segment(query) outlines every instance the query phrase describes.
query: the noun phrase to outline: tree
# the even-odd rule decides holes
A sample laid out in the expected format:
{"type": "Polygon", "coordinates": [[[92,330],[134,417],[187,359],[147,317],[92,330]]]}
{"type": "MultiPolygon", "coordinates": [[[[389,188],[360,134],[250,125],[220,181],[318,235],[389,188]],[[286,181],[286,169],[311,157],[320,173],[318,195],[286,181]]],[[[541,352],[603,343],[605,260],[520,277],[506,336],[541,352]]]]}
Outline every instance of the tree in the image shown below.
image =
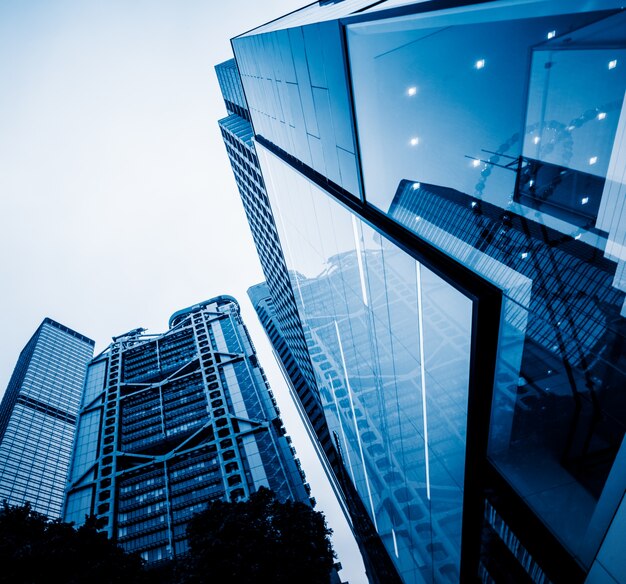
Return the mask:
{"type": "Polygon", "coordinates": [[[323,514],[300,502],[279,502],[271,490],[262,488],[246,501],[234,503],[215,501],[204,511],[195,515],[188,525],[187,531],[190,547],[190,554],[179,570],[179,582],[186,584],[200,584],[208,581],[233,583],[270,582],[274,584],[328,584],[335,557],[330,540],[331,530],[327,527],[323,514]]]}
{"type": "Polygon", "coordinates": [[[30,503],[19,506],[9,505],[5,500],[0,509],[0,582],[15,584],[63,583],[68,584],[125,584],[129,582],[146,582],[141,559],[135,555],[127,554],[102,532],[98,531],[98,521],[93,517],[76,530],[72,524],[50,519],[32,509],[30,503]]]}

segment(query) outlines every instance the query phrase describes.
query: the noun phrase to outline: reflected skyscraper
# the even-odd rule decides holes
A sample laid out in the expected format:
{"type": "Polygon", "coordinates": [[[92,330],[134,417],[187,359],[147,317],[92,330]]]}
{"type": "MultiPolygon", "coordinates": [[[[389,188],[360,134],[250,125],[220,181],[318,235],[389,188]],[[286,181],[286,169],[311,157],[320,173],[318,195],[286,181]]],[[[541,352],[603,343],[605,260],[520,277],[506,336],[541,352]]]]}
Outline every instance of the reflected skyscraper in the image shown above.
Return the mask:
{"type": "Polygon", "coordinates": [[[248,139],[254,144],[282,247],[274,251],[284,259],[326,419],[351,482],[400,577],[406,582],[505,581],[620,582],[626,578],[618,537],[625,524],[626,458],[625,256],[626,78],[626,14],[618,1],[556,3],[545,0],[481,2],[416,2],[350,0],[316,3],[232,39],[250,123],[248,139]]]}
{"type": "Polygon", "coordinates": [[[147,336],[140,328],[114,338],[111,346],[89,363],[64,513],[65,520],[83,523],[85,516],[94,513],[104,521],[104,530],[128,551],[137,551],[148,563],[177,556],[187,551],[186,526],[192,515],[206,508],[210,501],[218,499],[233,501],[244,499],[263,485],[272,489],[280,500],[308,501],[308,486],[287,440],[278,411],[234,298],[223,295],[172,314],[167,333],[147,336]]]}
{"type": "Polygon", "coordinates": [[[34,510],[54,518],[60,517],[86,366],[93,353],[94,341],[47,317],[31,338],[21,353],[0,406],[0,500],[6,500],[11,504],[20,505],[28,501],[34,510]]]}

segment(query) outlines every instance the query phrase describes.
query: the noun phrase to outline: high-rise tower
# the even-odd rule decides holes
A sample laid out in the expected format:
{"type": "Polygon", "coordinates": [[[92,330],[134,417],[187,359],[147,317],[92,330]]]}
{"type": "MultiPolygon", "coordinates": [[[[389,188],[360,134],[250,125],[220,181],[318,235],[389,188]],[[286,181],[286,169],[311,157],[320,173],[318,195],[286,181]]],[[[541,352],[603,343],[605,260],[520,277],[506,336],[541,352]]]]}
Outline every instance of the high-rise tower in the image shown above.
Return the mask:
{"type": "Polygon", "coordinates": [[[6,499],[11,504],[31,503],[34,510],[54,518],[60,517],[86,367],[93,354],[94,341],[47,317],[21,352],[0,407],[0,500],[6,499]]]}
{"type": "Polygon", "coordinates": [[[215,67],[227,111],[229,115],[218,122],[261,264],[272,297],[277,320],[280,324],[282,336],[299,370],[298,374],[305,383],[297,382],[295,388],[320,439],[330,452],[332,448],[317,392],[315,379],[290,282],[290,278],[280,244],[277,230],[252,138],[253,132],[236,62],[232,59],[215,67]]]}
{"type": "Polygon", "coordinates": [[[401,578],[406,582],[507,581],[619,582],[626,579],[623,557],[616,545],[626,520],[626,401],[622,388],[626,386],[625,179],[626,13],[618,0],[557,2],[547,0],[451,1],[412,2],[353,0],[316,3],[236,37],[232,42],[251,126],[251,135],[277,229],[294,300],[312,364],[317,394],[354,488],[401,578]]]}
{"type": "Polygon", "coordinates": [[[215,67],[228,115],[218,122],[264,274],[270,297],[261,298],[255,291],[251,295],[251,299],[290,380],[300,406],[308,418],[308,422],[322,448],[322,455],[342,485],[344,504],[349,508],[355,536],[362,553],[367,572],[372,580],[389,583],[394,582],[395,572],[351,483],[345,480],[346,472],[337,443],[328,427],[311,358],[294,296],[300,274],[288,271],[278,234],[276,220],[273,214],[253,140],[253,129],[236,62],[232,59],[215,67]]]}
{"type": "Polygon", "coordinates": [[[113,343],[90,363],[88,370],[64,514],[66,520],[80,523],[91,512],[104,519],[106,531],[128,551],[137,551],[149,562],[177,556],[187,550],[186,525],[191,516],[215,499],[242,500],[263,485],[272,489],[280,499],[308,501],[308,488],[284,431],[275,402],[240,314],[236,300],[222,295],[177,312],[170,319],[167,333],[147,336],[141,328],[113,338],[113,343]]]}

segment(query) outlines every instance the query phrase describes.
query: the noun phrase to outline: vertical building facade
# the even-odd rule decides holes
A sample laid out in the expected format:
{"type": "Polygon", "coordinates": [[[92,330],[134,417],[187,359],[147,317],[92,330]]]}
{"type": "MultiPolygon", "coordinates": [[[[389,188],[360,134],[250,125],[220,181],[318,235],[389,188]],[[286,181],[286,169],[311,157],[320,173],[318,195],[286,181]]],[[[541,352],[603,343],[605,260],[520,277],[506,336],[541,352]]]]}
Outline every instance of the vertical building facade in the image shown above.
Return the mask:
{"type": "Polygon", "coordinates": [[[226,108],[229,115],[218,122],[251,231],[268,287],[272,294],[273,304],[282,335],[305,383],[297,382],[295,387],[306,408],[310,420],[326,447],[330,447],[330,438],[325,428],[325,422],[315,387],[316,383],[290,282],[290,278],[281,248],[278,233],[253,142],[253,131],[236,62],[232,59],[215,67],[226,108]]]}
{"type": "Polygon", "coordinates": [[[360,499],[356,494],[352,482],[347,479],[346,468],[341,458],[338,444],[328,428],[314,370],[294,297],[295,283],[301,275],[288,271],[281,247],[275,218],[273,214],[253,140],[253,129],[236,62],[232,59],[215,67],[228,116],[218,122],[255,245],[271,296],[267,297],[263,291],[252,291],[251,299],[292,385],[299,403],[322,449],[321,454],[333,471],[332,481],[341,483],[343,503],[350,509],[350,521],[364,560],[367,573],[372,581],[390,583],[396,581],[397,574],[360,499]]]}
{"type": "Polygon", "coordinates": [[[108,349],[89,363],[64,513],[65,520],[81,523],[90,512],[104,519],[106,532],[127,550],[137,552],[149,562],[175,557],[187,551],[186,526],[192,515],[204,509],[210,501],[218,499],[233,501],[245,499],[262,485],[272,489],[280,499],[308,501],[308,485],[289,444],[272,395],[233,297],[221,296],[174,313],[167,333],[147,336],[141,328],[114,338],[108,349]]]}
{"type": "Polygon", "coordinates": [[[93,354],[94,341],[47,317],[22,350],[0,406],[0,499],[17,506],[29,501],[34,510],[57,519],[61,514],[64,492],[70,461],[86,366],[93,354]]]}
{"type": "Polygon", "coordinates": [[[256,152],[281,243],[285,263],[326,421],[357,494],[399,575],[406,582],[506,581],[619,582],[626,578],[626,567],[615,543],[624,527],[626,479],[626,388],[624,248],[626,241],[626,75],[626,14],[618,1],[560,3],[538,0],[479,2],[410,2],[349,0],[317,3],[232,39],[256,152]]]}

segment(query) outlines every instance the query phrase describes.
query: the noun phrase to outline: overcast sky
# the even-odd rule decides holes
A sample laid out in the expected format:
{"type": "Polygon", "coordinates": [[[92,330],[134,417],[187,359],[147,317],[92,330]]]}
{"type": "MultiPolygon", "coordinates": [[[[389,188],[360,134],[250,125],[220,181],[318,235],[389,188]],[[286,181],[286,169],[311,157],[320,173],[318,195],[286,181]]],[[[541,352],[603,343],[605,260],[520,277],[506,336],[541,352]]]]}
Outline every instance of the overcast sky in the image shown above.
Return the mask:
{"type": "Polygon", "coordinates": [[[264,280],[216,121],[226,114],[212,66],[231,57],[229,38],[301,6],[304,0],[161,1],[157,0],[3,0],[0,5],[0,262],[2,314],[0,333],[0,392],[5,389],[20,351],[46,315],[95,340],[97,353],[107,346],[112,336],[140,326],[154,333],[166,330],[169,316],[179,309],[220,294],[235,295],[274,390],[316,496],[336,532],[335,547],[345,568],[341,576],[354,584],[364,581],[362,566],[326,491],[318,487],[320,473],[288,401],[287,391],[246,294],[247,287],[264,280]]]}

